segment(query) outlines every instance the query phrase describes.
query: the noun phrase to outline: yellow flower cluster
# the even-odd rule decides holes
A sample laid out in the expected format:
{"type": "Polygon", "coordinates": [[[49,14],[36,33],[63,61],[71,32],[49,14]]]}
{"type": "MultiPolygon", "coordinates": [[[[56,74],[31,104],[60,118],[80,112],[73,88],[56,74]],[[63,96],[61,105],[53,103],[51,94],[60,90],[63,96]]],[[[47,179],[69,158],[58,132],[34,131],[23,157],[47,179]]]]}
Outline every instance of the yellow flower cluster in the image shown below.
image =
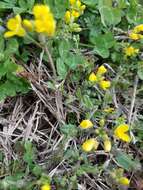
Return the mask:
{"type": "Polygon", "coordinates": [[[120,124],[119,127],[118,125],[114,131],[114,134],[116,138],[120,139],[126,142],[130,142],[131,141],[131,137],[126,133],[129,131],[129,125],[125,124],[120,124]]]}
{"type": "Polygon", "coordinates": [[[73,32],[80,32],[81,30],[80,26],[78,26],[80,25],[74,22],[78,19],[78,18],[81,14],[82,15],[86,7],[86,6],[82,4],[80,0],[69,0],[70,6],[69,10],[66,11],[64,18],[66,24],[69,25],[70,31],[73,32]]]}
{"type": "Polygon", "coordinates": [[[40,4],[38,4],[34,6],[33,10],[33,14],[35,18],[35,20],[33,21],[26,19],[22,20],[20,15],[19,14],[14,17],[15,18],[10,18],[7,23],[7,27],[9,31],[5,32],[4,37],[7,38],[14,36],[17,36],[22,37],[26,35],[26,31],[31,31],[35,30],[38,33],[42,33],[50,37],[54,35],[55,34],[56,24],[53,15],[50,10],[49,6],[40,4]]]}
{"type": "Polygon", "coordinates": [[[51,186],[48,184],[43,184],[45,185],[41,186],[41,190],[51,190],[51,186]]]}
{"type": "Polygon", "coordinates": [[[128,46],[130,47],[126,47],[124,50],[125,54],[126,57],[135,56],[139,53],[139,49],[132,47],[134,46],[128,46]]]}
{"type": "MultiPolygon", "coordinates": [[[[103,141],[103,147],[105,152],[110,152],[112,147],[111,141],[109,137],[104,129],[105,121],[106,120],[102,119],[99,122],[100,128],[96,129],[95,131],[103,141]]],[[[114,134],[115,138],[119,139],[126,142],[130,142],[131,141],[131,137],[126,133],[129,131],[129,126],[126,124],[120,124],[119,127],[118,125],[114,131],[114,134]]],[[[82,144],[82,149],[86,152],[91,152],[89,151],[96,150],[98,147],[99,143],[95,138],[91,138],[87,140],[82,144]]],[[[91,121],[87,119],[88,120],[82,120],[80,124],[80,127],[83,129],[88,129],[93,127],[94,125],[91,121]]]]}
{"type": "Polygon", "coordinates": [[[36,32],[45,34],[45,35],[49,36],[53,36],[55,33],[56,25],[53,15],[50,10],[49,6],[43,5],[42,5],[38,4],[40,5],[35,5],[33,9],[33,14],[35,17],[35,28],[36,32]]]}
{"type": "Polygon", "coordinates": [[[93,72],[91,73],[89,77],[89,81],[93,82],[98,83],[98,84],[103,90],[107,90],[109,87],[110,89],[111,83],[109,80],[105,80],[105,77],[103,76],[107,71],[107,70],[103,65],[99,67],[96,73],[96,74],[93,72]]]}
{"type": "Polygon", "coordinates": [[[22,25],[22,20],[20,16],[21,15],[17,15],[13,18],[10,18],[7,23],[7,29],[8,27],[9,31],[5,32],[4,37],[7,38],[11,37],[16,35],[21,37],[25,36],[26,32],[23,26],[22,25]]]}
{"type": "Polygon", "coordinates": [[[139,24],[141,25],[138,25],[135,27],[134,28],[131,32],[130,34],[129,32],[129,38],[133,40],[138,40],[143,39],[143,33],[142,35],[143,29],[143,24],[139,24]]]}
{"type": "MultiPolygon", "coordinates": [[[[99,143],[95,138],[91,138],[87,140],[82,144],[82,148],[85,152],[89,152],[93,150],[97,150],[99,143]]],[[[103,128],[102,128],[102,132],[100,133],[104,134],[102,136],[104,144],[104,151],[106,152],[110,152],[111,148],[111,142],[108,136],[104,131],[103,128]]],[[[80,127],[83,129],[88,129],[93,127],[94,126],[92,122],[89,120],[82,120],[80,124],[80,127]]],[[[100,126],[103,127],[105,123],[104,119],[102,119],[102,122],[100,119],[100,126]]]]}

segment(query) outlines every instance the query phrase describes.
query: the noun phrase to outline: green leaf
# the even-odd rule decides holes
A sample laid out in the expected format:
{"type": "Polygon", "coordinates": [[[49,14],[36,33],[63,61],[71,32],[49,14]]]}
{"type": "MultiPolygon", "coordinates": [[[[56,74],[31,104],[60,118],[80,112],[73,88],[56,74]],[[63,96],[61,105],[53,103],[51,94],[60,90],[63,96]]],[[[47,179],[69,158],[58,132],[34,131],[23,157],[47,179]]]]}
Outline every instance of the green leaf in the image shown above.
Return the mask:
{"type": "Polygon", "coordinates": [[[5,1],[1,2],[0,3],[0,9],[11,9],[15,6],[16,2],[15,0],[14,1],[10,1],[4,2],[5,1]]]}
{"type": "Polygon", "coordinates": [[[112,5],[112,1],[110,0],[100,0],[98,6],[101,17],[101,21],[104,26],[106,27],[107,25],[111,26],[109,25],[117,25],[121,20],[121,9],[117,8],[119,7],[113,8],[112,5]]]}
{"type": "Polygon", "coordinates": [[[97,166],[96,168],[94,164],[94,166],[89,164],[84,164],[80,166],[77,170],[77,175],[80,176],[86,173],[96,175],[98,172],[97,166]]]}
{"type": "Polygon", "coordinates": [[[78,54],[76,54],[70,53],[66,60],[65,61],[66,64],[69,68],[74,70],[74,68],[75,70],[78,65],[82,65],[84,62],[84,60],[82,56],[78,54]]]}
{"type": "Polygon", "coordinates": [[[62,133],[68,136],[72,136],[70,137],[76,136],[76,135],[78,131],[77,126],[76,126],[72,124],[66,124],[62,126],[60,130],[61,130],[62,133]]]}
{"type": "Polygon", "coordinates": [[[0,35],[0,53],[3,53],[5,45],[4,44],[4,39],[2,35],[0,35]]]}
{"type": "Polygon", "coordinates": [[[32,172],[34,175],[38,177],[41,176],[42,170],[43,169],[39,166],[37,165],[33,168],[32,172]]]}
{"type": "Polygon", "coordinates": [[[68,41],[62,40],[59,45],[58,50],[59,48],[59,53],[62,58],[65,57],[63,58],[67,57],[67,53],[69,52],[70,48],[70,43],[68,41]]]}
{"type": "Polygon", "coordinates": [[[67,68],[64,62],[61,58],[58,58],[56,62],[56,66],[58,75],[63,79],[66,77],[68,70],[67,72],[67,68]]]}
{"type": "Polygon", "coordinates": [[[123,152],[118,152],[116,158],[117,163],[123,168],[128,171],[140,170],[141,169],[141,165],[139,161],[137,160],[135,160],[132,158],[133,157],[123,152]]]}
{"type": "Polygon", "coordinates": [[[96,4],[97,6],[98,0],[83,0],[83,4],[84,3],[89,6],[95,8],[96,4]]]}
{"type": "Polygon", "coordinates": [[[12,38],[7,41],[5,55],[8,56],[10,55],[18,52],[18,49],[19,45],[16,39],[14,38],[12,38]]]}
{"type": "Polygon", "coordinates": [[[100,34],[95,36],[91,36],[90,40],[94,45],[95,43],[95,46],[94,51],[99,55],[104,58],[110,57],[109,56],[109,49],[114,46],[115,42],[113,35],[111,32],[109,32],[105,34],[100,34]]]}
{"type": "Polygon", "coordinates": [[[137,73],[140,79],[143,80],[143,62],[142,62],[138,64],[138,69],[137,73]]]}
{"type": "Polygon", "coordinates": [[[24,160],[29,166],[30,167],[32,167],[33,166],[34,156],[35,158],[33,146],[31,142],[27,141],[27,143],[26,141],[24,145],[25,149],[24,160]]]}

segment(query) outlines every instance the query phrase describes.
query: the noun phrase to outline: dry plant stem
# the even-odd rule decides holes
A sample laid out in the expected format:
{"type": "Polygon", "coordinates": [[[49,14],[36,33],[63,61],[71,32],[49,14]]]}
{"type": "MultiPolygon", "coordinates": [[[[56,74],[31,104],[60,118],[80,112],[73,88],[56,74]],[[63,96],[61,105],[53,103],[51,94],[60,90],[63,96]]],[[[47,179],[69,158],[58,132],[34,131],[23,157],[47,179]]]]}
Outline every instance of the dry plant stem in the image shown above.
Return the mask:
{"type": "MultiPolygon", "coordinates": [[[[56,92],[55,93],[56,98],[55,96],[55,98],[57,110],[57,118],[60,123],[64,124],[65,122],[64,114],[63,109],[62,95],[59,89],[57,88],[56,92]]],[[[50,52],[46,43],[46,39],[45,36],[41,35],[40,37],[39,35],[39,38],[42,43],[44,47],[45,52],[47,55],[49,59],[49,63],[51,68],[53,72],[54,79],[56,79],[57,76],[55,67],[54,62],[52,58],[52,56],[50,52]]],[[[54,81],[55,83],[57,82],[55,81],[54,81]]]]}
{"type": "Polygon", "coordinates": [[[49,59],[49,63],[51,68],[53,72],[54,78],[56,78],[57,74],[56,76],[56,71],[54,63],[50,52],[48,47],[46,43],[46,39],[44,35],[39,35],[39,39],[42,44],[44,47],[43,47],[45,52],[46,52],[47,55],[49,59]]]}
{"type": "Polygon", "coordinates": [[[56,77],[56,71],[52,57],[47,46],[48,45],[44,45],[45,47],[44,48],[47,55],[48,55],[50,66],[53,72],[54,78],[56,77]]]}
{"type": "Polygon", "coordinates": [[[129,125],[130,123],[131,125],[132,115],[135,103],[136,94],[137,90],[138,82],[139,78],[138,80],[138,76],[135,77],[134,86],[133,93],[131,103],[130,110],[128,118],[129,125]]]}

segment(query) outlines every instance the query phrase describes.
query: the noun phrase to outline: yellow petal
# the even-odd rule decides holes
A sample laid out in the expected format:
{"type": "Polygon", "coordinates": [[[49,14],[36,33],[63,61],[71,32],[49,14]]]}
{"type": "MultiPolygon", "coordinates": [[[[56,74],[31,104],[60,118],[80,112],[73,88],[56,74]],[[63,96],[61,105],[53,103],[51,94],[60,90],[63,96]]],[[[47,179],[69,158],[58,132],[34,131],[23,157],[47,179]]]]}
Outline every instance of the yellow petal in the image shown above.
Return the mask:
{"type": "Polygon", "coordinates": [[[27,19],[24,19],[22,23],[24,28],[29,31],[32,31],[33,30],[33,26],[32,22],[27,19]]]}
{"type": "Polygon", "coordinates": [[[111,85],[110,81],[103,80],[101,82],[100,80],[99,86],[104,90],[108,90],[106,89],[110,88],[111,85]]]}
{"type": "Polygon", "coordinates": [[[69,0],[70,4],[73,5],[76,3],[76,0],[69,0]]]}
{"type": "Polygon", "coordinates": [[[14,18],[12,18],[8,20],[7,24],[7,28],[10,30],[15,30],[17,28],[18,24],[17,20],[14,18]]]}
{"type": "Polygon", "coordinates": [[[79,9],[81,6],[81,2],[78,0],[77,0],[76,5],[79,9]]]}
{"type": "Polygon", "coordinates": [[[126,142],[130,142],[131,141],[131,137],[127,134],[122,134],[118,137],[120,137],[120,139],[126,142]]]}
{"type": "Polygon", "coordinates": [[[138,34],[132,32],[129,34],[129,38],[133,40],[139,40],[140,38],[138,34]]]}
{"type": "Polygon", "coordinates": [[[89,76],[89,81],[94,82],[98,81],[97,80],[97,77],[94,73],[93,71],[89,76]]]}
{"type": "Polygon", "coordinates": [[[130,47],[126,47],[124,50],[126,56],[135,56],[139,51],[140,50],[135,48],[132,46],[128,46],[130,47]]]}
{"type": "Polygon", "coordinates": [[[104,143],[104,148],[105,152],[110,152],[111,150],[111,141],[109,140],[105,140],[104,143]]]}
{"type": "Polygon", "coordinates": [[[36,32],[41,33],[45,31],[45,26],[44,28],[43,21],[41,20],[37,20],[39,19],[35,20],[35,28],[36,32]]]}
{"type": "Polygon", "coordinates": [[[92,128],[93,127],[93,123],[89,120],[82,120],[81,124],[80,122],[80,127],[84,129],[92,128]]]}
{"type": "Polygon", "coordinates": [[[50,10],[49,6],[40,4],[36,4],[38,5],[35,5],[33,9],[33,13],[36,19],[42,19],[46,16],[45,15],[49,14],[50,10]]]}
{"type": "Polygon", "coordinates": [[[115,129],[115,133],[117,131],[123,133],[128,131],[129,129],[129,125],[125,124],[121,124],[115,129]]]}
{"type": "Polygon", "coordinates": [[[4,35],[5,38],[9,38],[15,35],[16,35],[15,31],[7,31],[9,32],[5,32],[4,35]]]}
{"type": "Polygon", "coordinates": [[[136,33],[138,33],[143,31],[143,24],[139,24],[141,25],[138,25],[132,30],[136,33]]]}
{"type": "Polygon", "coordinates": [[[124,132],[127,132],[129,130],[129,126],[126,124],[122,124],[118,126],[114,131],[114,135],[118,138],[126,142],[130,142],[131,140],[130,136],[124,132]]]}
{"type": "Polygon", "coordinates": [[[25,31],[21,26],[16,32],[16,35],[21,37],[25,36],[26,32],[25,31]]]}
{"type": "Polygon", "coordinates": [[[107,68],[106,70],[105,65],[104,67],[103,65],[99,67],[97,71],[97,76],[99,74],[100,75],[105,74],[107,72],[107,68]]]}
{"type": "Polygon", "coordinates": [[[47,35],[51,37],[52,36],[54,36],[56,27],[56,24],[54,20],[50,21],[45,24],[45,31],[44,31],[47,35]]]}
{"type": "Polygon", "coordinates": [[[81,11],[84,11],[86,9],[86,5],[82,5],[80,8],[81,11]]]}
{"type": "Polygon", "coordinates": [[[41,189],[42,190],[51,190],[51,186],[48,184],[46,184],[42,186],[41,189]]]}
{"type": "Polygon", "coordinates": [[[122,185],[128,186],[130,183],[129,179],[125,177],[122,177],[117,181],[122,185]]]}
{"type": "Polygon", "coordinates": [[[96,150],[97,149],[99,144],[96,140],[97,139],[92,138],[87,140],[82,144],[82,148],[85,152],[89,152],[94,149],[96,150]]]}
{"type": "Polygon", "coordinates": [[[66,11],[64,18],[66,23],[70,23],[71,18],[71,14],[70,11],[66,11]]]}
{"type": "Polygon", "coordinates": [[[20,25],[22,22],[21,16],[19,14],[15,16],[15,18],[20,25]]]}
{"type": "Polygon", "coordinates": [[[77,11],[73,10],[71,13],[71,14],[74,18],[78,18],[80,15],[81,14],[77,11]]]}

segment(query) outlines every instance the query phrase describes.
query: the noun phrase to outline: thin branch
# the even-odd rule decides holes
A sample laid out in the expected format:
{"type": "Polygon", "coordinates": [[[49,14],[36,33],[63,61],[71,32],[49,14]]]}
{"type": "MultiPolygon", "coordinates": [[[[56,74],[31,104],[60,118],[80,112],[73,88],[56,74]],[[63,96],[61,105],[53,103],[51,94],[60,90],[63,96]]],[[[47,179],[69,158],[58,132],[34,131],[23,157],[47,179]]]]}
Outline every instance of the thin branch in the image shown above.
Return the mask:
{"type": "Polygon", "coordinates": [[[138,83],[139,78],[138,80],[138,76],[135,77],[134,86],[133,93],[131,103],[130,110],[128,118],[129,125],[130,124],[132,119],[132,115],[135,103],[136,95],[138,83]]]}

